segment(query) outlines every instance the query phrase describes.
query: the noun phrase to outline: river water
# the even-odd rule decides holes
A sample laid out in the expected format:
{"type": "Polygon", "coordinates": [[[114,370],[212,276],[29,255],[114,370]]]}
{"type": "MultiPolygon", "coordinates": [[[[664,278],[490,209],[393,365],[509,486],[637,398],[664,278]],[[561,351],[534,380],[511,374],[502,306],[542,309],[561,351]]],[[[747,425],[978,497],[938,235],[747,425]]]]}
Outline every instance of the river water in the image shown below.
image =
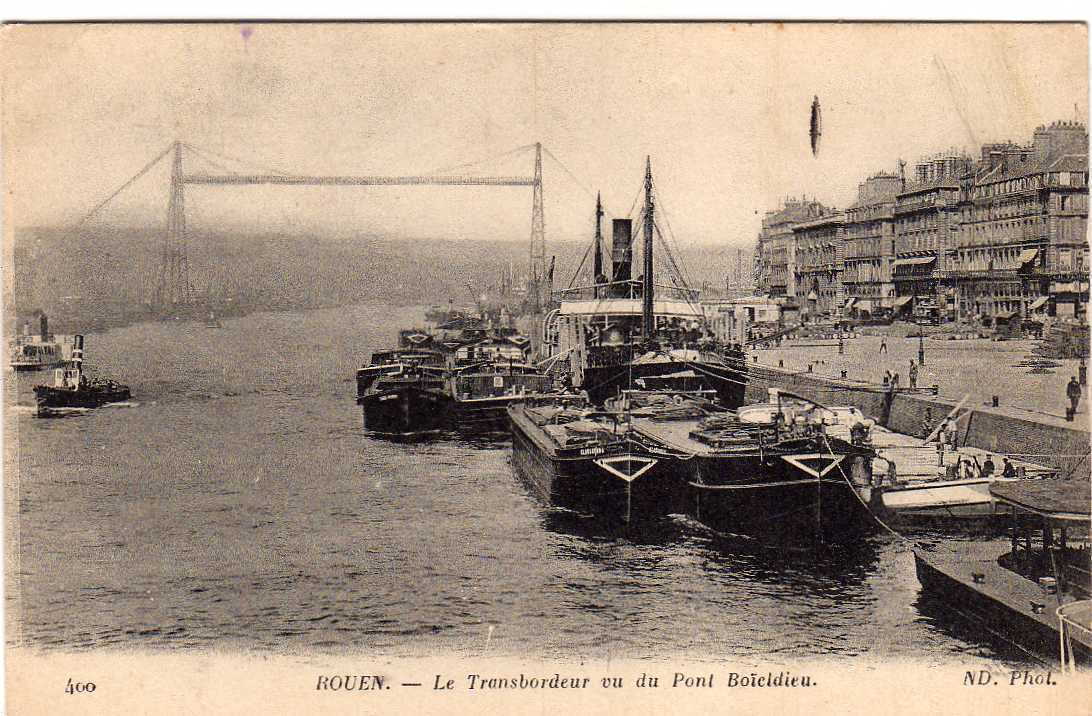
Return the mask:
{"type": "Polygon", "coordinates": [[[32,417],[28,385],[19,385],[8,438],[17,442],[19,483],[8,473],[9,505],[18,512],[16,582],[8,582],[8,605],[18,616],[9,638],[40,649],[199,648],[338,653],[516,655],[545,659],[651,658],[684,655],[687,659],[761,663],[833,656],[982,664],[1013,661],[920,599],[911,553],[896,538],[882,533],[832,552],[771,553],[751,543],[725,543],[684,518],[671,518],[639,534],[610,531],[589,519],[545,506],[512,474],[507,439],[443,440],[405,445],[367,437],[354,398],[353,370],[374,350],[390,346],[398,328],[421,322],[421,309],[362,305],[330,310],[257,314],[225,321],[219,330],[192,323],[151,323],[88,336],[88,364],[133,386],[134,403],[51,421],[32,417]]]}

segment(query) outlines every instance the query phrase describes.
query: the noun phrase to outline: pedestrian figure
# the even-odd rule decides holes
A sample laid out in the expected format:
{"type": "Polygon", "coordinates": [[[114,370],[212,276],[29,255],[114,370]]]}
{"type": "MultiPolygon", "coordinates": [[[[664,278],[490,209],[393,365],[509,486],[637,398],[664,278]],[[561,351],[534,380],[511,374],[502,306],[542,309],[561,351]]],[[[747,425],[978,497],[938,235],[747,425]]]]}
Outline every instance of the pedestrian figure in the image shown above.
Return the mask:
{"type": "Polygon", "coordinates": [[[885,370],[883,378],[883,384],[885,387],[889,385],[891,380],[891,375],[889,370],[885,370]]]}
{"type": "Polygon", "coordinates": [[[881,336],[881,343],[879,349],[879,353],[887,354],[887,349],[886,336],[881,336]]]}
{"type": "Polygon", "coordinates": [[[1076,416],[1081,395],[1081,387],[1075,375],[1067,385],[1066,392],[1070,402],[1070,409],[1067,419],[1071,420],[1076,416]]]}
{"type": "Polygon", "coordinates": [[[1003,458],[1003,464],[1002,477],[1009,478],[1013,478],[1017,476],[1017,471],[1014,465],[1007,458],[1003,458]]]}
{"type": "Polygon", "coordinates": [[[918,368],[916,364],[913,359],[911,359],[908,373],[910,386],[912,389],[916,388],[918,373],[918,368]]]}
{"type": "Polygon", "coordinates": [[[983,464],[982,464],[980,473],[982,478],[990,477],[994,472],[995,466],[990,456],[987,455],[983,464]]]}
{"type": "Polygon", "coordinates": [[[896,372],[892,374],[891,381],[891,391],[897,391],[898,389],[899,378],[899,374],[896,372]]]}

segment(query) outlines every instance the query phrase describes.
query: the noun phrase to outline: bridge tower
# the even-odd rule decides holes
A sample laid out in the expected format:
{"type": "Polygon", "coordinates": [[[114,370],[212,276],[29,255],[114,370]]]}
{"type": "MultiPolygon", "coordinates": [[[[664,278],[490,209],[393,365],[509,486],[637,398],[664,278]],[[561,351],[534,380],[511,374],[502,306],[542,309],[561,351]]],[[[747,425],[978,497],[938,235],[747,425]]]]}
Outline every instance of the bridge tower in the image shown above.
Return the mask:
{"type": "Polygon", "coordinates": [[[535,159],[533,179],[533,199],[531,229],[529,285],[529,297],[537,306],[549,301],[551,288],[547,286],[546,253],[544,227],[542,174],[542,145],[539,141],[535,145],[535,159]]]}
{"type": "Polygon", "coordinates": [[[166,232],[164,238],[155,299],[156,308],[160,310],[187,307],[192,303],[192,290],[188,273],[188,260],[186,240],[183,163],[181,142],[175,140],[173,148],[173,155],[168,206],[166,232]]]}

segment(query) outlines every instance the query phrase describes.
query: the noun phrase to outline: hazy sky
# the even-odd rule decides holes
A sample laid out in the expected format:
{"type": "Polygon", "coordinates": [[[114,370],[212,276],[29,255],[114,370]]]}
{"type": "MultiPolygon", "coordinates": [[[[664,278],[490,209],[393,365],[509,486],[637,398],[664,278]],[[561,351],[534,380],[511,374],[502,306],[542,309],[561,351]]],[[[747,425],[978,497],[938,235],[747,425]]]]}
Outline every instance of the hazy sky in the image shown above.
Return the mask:
{"type": "MultiPolygon", "coordinates": [[[[865,175],[953,146],[975,151],[982,141],[1027,141],[1036,125],[1058,119],[1088,119],[1087,31],[1081,25],[448,25],[256,25],[251,32],[227,24],[184,26],[52,26],[7,28],[4,35],[3,140],[9,225],[72,224],[176,138],[198,147],[297,174],[414,174],[501,154],[539,140],[573,172],[580,185],[548,159],[545,178],[547,240],[589,236],[594,201],[583,189],[601,190],[608,210],[624,216],[640,186],[645,155],[651,153],[657,184],[675,234],[682,243],[753,243],[762,213],[786,196],[805,194],[840,207],[850,203],[865,175]],[[823,103],[823,138],[818,159],[809,151],[808,116],[813,94],[823,103]]],[[[531,198],[530,188],[187,188],[187,218],[196,230],[227,225],[266,230],[286,228],[428,236],[528,239],[531,198]]],[[[161,233],[167,193],[166,163],[133,185],[98,221],[140,221],[161,233]]],[[[525,151],[481,166],[483,174],[530,174],[531,154],[525,151]]],[[[188,155],[187,169],[215,168],[188,155]]]]}

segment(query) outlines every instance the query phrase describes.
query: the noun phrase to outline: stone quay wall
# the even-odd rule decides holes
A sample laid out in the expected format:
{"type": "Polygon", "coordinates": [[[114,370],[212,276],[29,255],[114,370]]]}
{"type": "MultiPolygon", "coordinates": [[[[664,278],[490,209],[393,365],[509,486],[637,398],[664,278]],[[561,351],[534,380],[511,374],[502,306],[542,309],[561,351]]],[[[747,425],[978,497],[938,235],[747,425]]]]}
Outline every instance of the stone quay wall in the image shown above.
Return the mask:
{"type": "MultiPolygon", "coordinates": [[[[770,387],[796,394],[825,405],[855,407],[884,427],[903,434],[924,438],[956,407],[957,402],[942,397],[919,393],[891,393],[878,386],[815,376],[811,374],[749,364],[746,403],[768,402],[770,387]]],[[[961,412],[966,413],[957,423],[959,444],[1008,455],[1057,469],[1062,476],[1087,476],[1092,473],[1090,461],[1090,434],[1082,430],[1054,425],[978,406],[964,405],[961,412]]]]}

